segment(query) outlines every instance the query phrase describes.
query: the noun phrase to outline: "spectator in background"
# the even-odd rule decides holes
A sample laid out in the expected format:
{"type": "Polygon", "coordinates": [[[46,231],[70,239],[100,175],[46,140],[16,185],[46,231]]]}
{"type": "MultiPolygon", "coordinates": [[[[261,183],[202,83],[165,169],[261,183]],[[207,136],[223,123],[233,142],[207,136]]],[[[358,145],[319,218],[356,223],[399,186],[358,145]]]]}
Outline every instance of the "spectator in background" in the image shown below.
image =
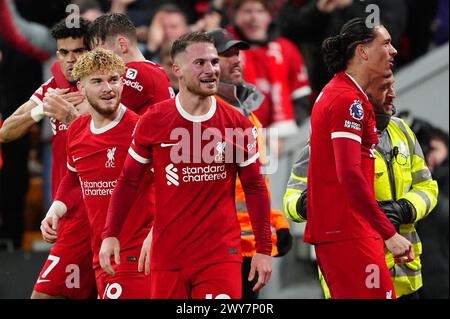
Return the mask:
{"type": "Polygon", "coordinates": [[[406,24],[404,32],[401,35],[397,65],[402,66],[414,60],[428,52],[433,38],[433,27],[436,17],[438,5],[438,0],[423,1],[417,0],[409,0],[404,2],[407,8],[406,24]]]}
{"type": "Polygon", "coordinates": [[[98,17],[103,14],[103,12],[99,4],[96,0],[72,0],[71,3],[78,6],[80,14],[81,17],[88,21],[93,21],[98,17]]]}
{"type": "Polygon", "coordinates": [[[438,6],[436,20],[435,19],[436,27],[433,36],[434,43],[437,45],[443,44],[449,41],[449,0],[438,0],[438,6]]]}
{"type": "Polygon", "coordinates": [[[179,90],[178,81],[178,80],[172,71],[172,60],[170,56],[170,52],[173,42],[166,42],[161,46],[160,53],[160,64],[164,69],[169,79],[171,87],[173,88],[175,94],[177,94],[179,90]]]}
{"type": "MultiPolygon", "coordinates": [[[[40,61],[50,60],[57,48],[55,42],[50,33],[50,28],[43,24],[32,21],[29,21],[20,15],[15,5],[14,1],[6,0],[0,0],[0,34],[6,38],[8,43],[22,52],[40,61]]],[[[99,4],[96,0],[74,0],[70,3],[78,6],[80,17],[88,21],[92,21],[102,14],[99,4]]]]}
{"type": "Polygon", "coordinates": [[[298,49],[290,40],[280,37],[272,22],[270,1],[264,0],[247,0],[239,1],[235,0],[230,3],[234,16],[233,24],[229,29],[236,37],[246,41],[251,45],[250,50],[242,52],[244,68],[244,77],[247,82],[254,84],[265,94],[266,98],[263,104],[255,113],[264,127],[271,127],[278,128],[279,137],[285,137],[295,133],[297,129],[296,124],[300,125],[310,115],[310,105],[309,96],[311,92],[309,85],[307,71],[301,54],[298,49]]]}
{"type": "MultiPolygon", "coordinates": [[[[0,173],[0,241],[4,240],[11,244],[15,249],[21,248],[22,242],[22,238],[24,227],[25,200],[29,185],[28,159],[28,155],[30,147],[29,136],[27,135],[22,138],[14,142],[1,145],[3,158],[3,167],[0,173]]],[[[17,105],[27,101],[42,79],[42,75],[41,66],[39,62],[5,43],[0,36],[1,59],[0,64],[0,112],[5,120],[15,111],[17,105]]]]}
{"type": "Polygon", "coordinates": [[[392,42],[395,47],[399,46],[400,38],[405,28],[407,11],[404,0],[373,0],[368,3],[366,1],[344,0],[290,0],[283,9],[278,20],[281,22],[282,34],[296,43],[301,49],[307,64],[311,84],[315,97],[320,92],[325,85],[331,78],[322,59],[320,52],[322,42],[326,38],[338,34],[344,23],[350,19],[356,17],[367,17],[366,9],[369,4],[378,6],[380,10],[380,17],[382,24],[386,26],[390,33],[392,38],[392,42]]]}
{"type": "Polygon", "coordinates": [[[427,219],[427,221],[419,224],[417,229],[423,242],[423,278],[424,284],[422,294],[422,298],[449,298],[449,189],[449,141],[448,134],[439,129],[429,126],[424,126],[417,132],[417,136],[423,146],[424,155],[428,166],[434,178],[438,181],[439,191],[437,206],[427,219]]]}
{"type": "Polygon", "coordinates": [[[163,44],[168,42],[172,42],[182,35],[189,31],[189,26],[187,17],[183,11],[180,8],[173,4],[165,4],[158,8],[153,18],[149,27],[146,48],[144,55],[148,59],[158,63],[160,62],[160,51],[163,44]]]}

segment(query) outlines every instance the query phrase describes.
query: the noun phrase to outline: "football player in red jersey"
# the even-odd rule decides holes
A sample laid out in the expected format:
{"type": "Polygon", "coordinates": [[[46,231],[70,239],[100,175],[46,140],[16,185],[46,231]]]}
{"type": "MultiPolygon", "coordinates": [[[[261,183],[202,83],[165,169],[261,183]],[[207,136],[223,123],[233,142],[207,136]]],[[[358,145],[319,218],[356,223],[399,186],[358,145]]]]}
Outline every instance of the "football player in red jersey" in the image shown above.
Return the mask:
{"type": "Polygon", "coordinates": [[[257,131],[247,118],[237,110],[224,105],[213,97],[217,91],[220,72],[218,55],[212,39],[200,31],[187,34],[176,40],[171,49],[174,73],[179,79],[180,91],[175,100],[169,100],[156,104],[145,113],[139,122],[121,175],[109,206],[108,217],[100,253],[100,263],[107,272],[114,273],[109,258],[114,255],[117,262],[120,249],[118,236],[122,228],[121,224],[134,200],[142,174],[151,160],[154,168],[155,198],[155,217],[150,258],[152,298],[241,298],[241,268],[240,227],[237,219],[234,194],[236,175],[239,174],[245,193],[257,244],[257,252],[252,260],[250,280],[258,273],[258,280],[254,289],[258,290],[268,283],[271,273],[271,256],[270,206],[266,187],[260,171],[259,154],[257,147],[257,131]],[[227,128],[237,130],[236,136],[230,138],[227,128]]]}
{"type": "Polygon", "coordinates": [[[322,91],[317,99],[313,110],[311,122],[310,151],[311,156],[308,171],[308,188],[307,199],[308,221],[305,232],[304,240],[314,245],[319,266],[329,287],[332,298],[395,298],[395,292],[384,257],[384,244],[400,261],[411,261],[414,257],[410,242],[398,234],[376,202],[374,192],[374,156],[373,149],[378,142],[374,111],[365,92],[370,83],[381,74],[390,74],[397,51],[392,45],[389,33],[383,25],[369,27],[363,18],[355,18],[345,24],[339,35],[326,39],[322,46],[325,64],[335,76],[322,91]]]}
{"type": "MultiPolygon", "coordinates": [[[[10,117],[6,119],[0,131],[1,138],[7,142],[17,139],[29,131],[32,125],[41,120],[45,115],[50,118],[54,135],[52,143],[52,196],[54,197],[57,189],[66,171],[66,135],[68,125],[83,112],[82,107],[84,98],[77,90],[72,74],[73,66],[82,53],[86,51],[83,40],[84,35],[87,31],[88,22],[81,19],[79,28],[67,28],[65,18],[52,28],[51,32],[57,43],[57,57],[59,63],[52,68],[53,76],[45,83],[41,85],[25,104],[19,107],[10,117]],[[56,92],[50,92],[55,89],[68,103],[59,103],[55,101],[56,92]]],[[[48,258],[36,282],[31,298],[75,298],[80,299],[95,297],[95,280],[92,268],[92,253],[90,247],[90,236],[88,228],[89,224],[83,204],[73,208],[61,222],[58,233],[58,240],[51,250],[48,258]]]]}
{"type": "MultiPolygon", "coordinates": [[[[152,219],[152,210],[142,215],[140,208],[153,206],[151,198],[146,191],[140,191],[141,196],[136,201],[131,213],[132,217],[127,220],[119,237],[124,261],[115,267],[115,277],[111,276],[101,269],[98,258],[101,242],[101,235],[106,221],[108,205],[111,195],[122,168],[132,138],[132,134],[139,117],[120,103],[123,86],[121,76],[125,71],[125,65],[122,59],[110,51],[102,49],[96,49],[82,56],[75,65],[74,74],[79,80],[80,91],[86,96],[90,106],[90,115],[82,116],[72,123],[68,131],[67,144],[67,165],[69,169],[58,190],[55,203],[44,221],[46,236],[52,236],[51,230],[57,227],[59,220],[76,201],[84,199],[91,228],[92,247],[94,254],[93,266],[95,271],[99,298],[108,299],[150,298],[150,277],[138,271],[138,261],[142,244],[150,230],[152,219]]],[[[151,175],[148,171],[146,182],[151,181],[151,175]]],[[[145,188],[147,183],[142,183],[145,188]]]]}
{"type": "Polygon", "coordinates": [[[136,113],[143,114],[149,106],[169,98],[174,98],[174,93],[167,76],[163,68],[157,64],[145,59],[137,45],[136,28],[126,15],[117,13],[111,13],[100,16],[90,25],[87,38],[86,40],[91,48],[101,47],[112,51],[122,58],[126,64],[126,71],[123,77],[123,81],[124,87],[122,97],[122,103],[136,113]]]}

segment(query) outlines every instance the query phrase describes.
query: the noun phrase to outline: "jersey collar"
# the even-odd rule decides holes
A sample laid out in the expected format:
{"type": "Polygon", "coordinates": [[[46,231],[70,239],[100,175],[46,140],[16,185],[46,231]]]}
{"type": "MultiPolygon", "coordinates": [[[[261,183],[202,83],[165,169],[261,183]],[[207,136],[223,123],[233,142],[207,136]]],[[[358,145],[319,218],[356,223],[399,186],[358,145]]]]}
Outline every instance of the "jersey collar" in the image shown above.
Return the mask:
{"type": "Polygon", "coordinates": [[[189,114],[189,113],[185,111],[181,104],[179,97],[179,94],[177,94],[176,99],[176,107],[181,116],[187,120],[193,122],[203,122],[208,120],[212,118],[212,117],[215,113],[217,107],[217,103],[215,97],[213,96],[209,97],[211,98],[211,106],[209,110],[206,114],[197,116],[189,114]]]}
{"type": "Polygon", "coordinates": [[[93,134],[101,134],[107,132],[107,131],[112,129],[119,124],[119,123],[123,117],[126,111],[126,107],[122,104],[120,104],[119,109],[120,107],[120,111],[117,117],[108,124],[100,128],[95,128],[93,120],[91,118],[90,129],[93,134]]]}
{"type": "Polygon", "coordinates": [[[368,98],[366,94],[359,84],[356,81],[352,76],[345,72],[343,73],[349,77],[349,78],[362,93],[363,93],[367,100],[368,100],[368,98]]]}

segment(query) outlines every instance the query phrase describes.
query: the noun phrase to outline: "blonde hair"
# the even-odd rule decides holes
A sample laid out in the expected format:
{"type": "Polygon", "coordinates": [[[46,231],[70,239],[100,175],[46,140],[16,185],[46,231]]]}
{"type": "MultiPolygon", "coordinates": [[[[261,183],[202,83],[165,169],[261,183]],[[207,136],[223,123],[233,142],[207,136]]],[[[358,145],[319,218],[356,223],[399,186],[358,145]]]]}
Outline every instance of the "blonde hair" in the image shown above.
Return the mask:
{"type": "Polygon", "coordinates": [[[119,75],[123,75],[125,71],[125,63],[119,56],[112,52],[101,48],[97,48],[84,54],[78,59],[73,68],[72,75],[76,80],[80,80],[93,74],[99,73],[100,74],[107,74],[115,72],[119,73],[119,75]]]}

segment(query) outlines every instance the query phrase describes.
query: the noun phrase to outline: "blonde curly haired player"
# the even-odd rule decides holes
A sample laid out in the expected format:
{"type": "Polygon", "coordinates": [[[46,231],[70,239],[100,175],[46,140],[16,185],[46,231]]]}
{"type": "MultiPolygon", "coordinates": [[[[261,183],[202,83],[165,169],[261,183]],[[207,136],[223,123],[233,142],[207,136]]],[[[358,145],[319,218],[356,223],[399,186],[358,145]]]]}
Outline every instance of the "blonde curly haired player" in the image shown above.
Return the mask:
{"type": "Polygon", "coordinates": [[[75,79],[80,80],[89,76],[93,74],[107,74],[115,72],[122,76],[125,72],[125,64],[123,60],[117,55],[110,51],[101,48],[97,48],[82,55],[74,66],[72,74],[75,79]]]}
{"type": "Polygon", "coordinates": [[[70,125],[67,135],[67,164],[69,171],[62,181],[51,209],[42,223],[49,232],[46,236],[52,236],[51,231],[70,207],[77,201],[84,200],[90,225],[93,256],[93,263],[99,299],[109,299],[150,298],[150,276],[138,270],[138,261],[143,243],[149,233],[153,218],[152,213],[142,214],[141,207],[154,207],[148,189],[151,179],[150,172],[144,177],[140,194],[130,212],[133,218],[123,224],[124,229],[120,235],[122,261],[118,258],[115,263],[112,276],[101,268],[99,262],[99,253],[102,239],[101,235],[105,224],[109,217],[107,213],[110,197],[114,190],[131,143],[133,131],[140,117],[122,104],[121,99],[124,86],[121,75],[125,73],[125,63],[119,56],[110,51],[98,48],[81,56],[74,67],[73,72],[79,90],[86,98],[89,103],[90,115],[81,116],[70,125]]]}

